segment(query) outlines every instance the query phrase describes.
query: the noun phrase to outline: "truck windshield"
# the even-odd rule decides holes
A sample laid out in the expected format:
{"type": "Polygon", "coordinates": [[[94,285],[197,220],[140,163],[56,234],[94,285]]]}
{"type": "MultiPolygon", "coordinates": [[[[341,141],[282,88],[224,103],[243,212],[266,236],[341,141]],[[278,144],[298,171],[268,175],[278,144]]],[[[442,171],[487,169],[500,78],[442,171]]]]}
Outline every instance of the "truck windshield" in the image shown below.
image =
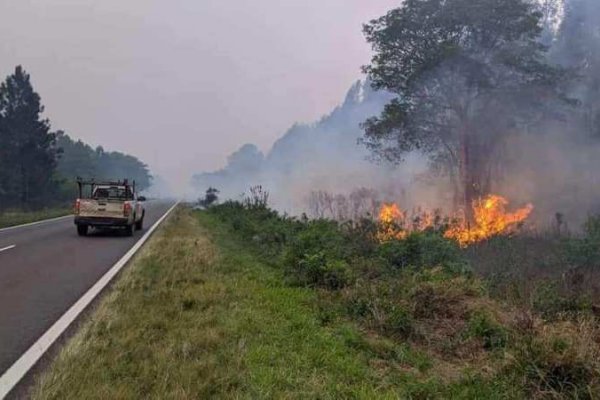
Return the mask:
{"type": "Polygon", "coordinates": [[[131,192],[128,188],[124,187],[98,187],[94,189],[92,196],[93,199],[111,199],[128,200],[133,198],[131,192]]]}

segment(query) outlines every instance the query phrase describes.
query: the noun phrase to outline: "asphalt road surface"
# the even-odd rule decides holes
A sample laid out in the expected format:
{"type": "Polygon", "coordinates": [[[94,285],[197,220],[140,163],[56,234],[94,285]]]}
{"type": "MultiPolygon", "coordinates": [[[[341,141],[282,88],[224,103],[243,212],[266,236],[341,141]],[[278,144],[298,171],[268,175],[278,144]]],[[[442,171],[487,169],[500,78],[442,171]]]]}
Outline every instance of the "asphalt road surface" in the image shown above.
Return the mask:
{"type": "Polygon", "coordinates": [[[38,338],[119,260],[170,207],[173,203],[157,202],[149,202],[145,204],[146,212],[143,231],[136,231],[133,237],[127,237],[119,231],[92,231],[88,237],[78,237],[72,217],[46,222],[36,225],[20,227],[0,232],[0,375],[6,371],[38,338]]]}

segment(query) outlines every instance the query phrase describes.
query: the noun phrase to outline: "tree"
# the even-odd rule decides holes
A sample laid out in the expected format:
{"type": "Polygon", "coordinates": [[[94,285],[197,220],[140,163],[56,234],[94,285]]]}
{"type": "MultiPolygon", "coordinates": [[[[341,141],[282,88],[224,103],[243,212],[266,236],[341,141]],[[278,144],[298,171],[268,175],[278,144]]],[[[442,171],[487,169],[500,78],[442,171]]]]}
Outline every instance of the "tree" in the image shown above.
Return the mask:
{"type": "Polygon", "coordinates": [[[546,112],[550,103],[561,101],[559,87],[565,75],[561,69],[549,65],[546,60],[547,49],[539,40],[542,30],[541,13],[533,3],[526,0],[406,0],[402,6],[365,25],[364,32],[375,52],[371,64],[363,68],[377,89],[384,89],[398,96],[385,107],[381,115],[368,120],[362,125],[366,132],[363,141],[377,157],[399,163],[407,152],[419,151],[429,156],[433,166],[450,176],[455,185],[455,205],[463,207],[468,213],[473,200],[491,191],[491,184],[506,136],[529,129],[530,124],[546,112]]]}
{"type": "Polygon", "coordinates": [[[152,178],[146,165],[136,157],[118,152],[114,152],[106,151],[100,146],[94,149],[81,141],[75,141],[60,130],[57,134],[57,144],[61,151],[60,157],[58,161],[57,170],[61,177],[73,181],[78,177],[115,180],[116,179],[127,179],[136,181],[136,186],[140,191],[150,187],[152,178]]]}
{"type": "Polygon", "coordinates": [[[50,132],[49,120],[41,118],[44,108],[41,104],[40,96],[34,91],[30,81],[30,77],[21,66],[16,66],[14,74],[8,76],[0,86],[0,172],[0,207],[12,207],[16,206],[29,207],[40,203],[47,191],[51,189],[51,183],[56,163],[55,133],[50,132]]]}

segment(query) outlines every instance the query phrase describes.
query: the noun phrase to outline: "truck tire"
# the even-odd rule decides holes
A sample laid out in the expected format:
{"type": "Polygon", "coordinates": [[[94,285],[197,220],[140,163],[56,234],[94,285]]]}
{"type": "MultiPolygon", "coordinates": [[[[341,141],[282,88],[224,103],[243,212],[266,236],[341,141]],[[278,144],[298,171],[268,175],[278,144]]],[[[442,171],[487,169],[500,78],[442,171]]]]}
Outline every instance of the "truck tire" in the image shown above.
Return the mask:
{"type": "Polygon", "coordinates": [[[135,224],[133,222],[131,225],[127,225],[125,229],[125,234],[130,237],[133,236],[135,228],[135,224]]]}
{"type": "Polygon", "coordinates": [[[88,232],[89,225],[85,225],[81,224],[83,225],[77,225],[77,232],[79,236],[87,236],[88,232]]]}
{"type": "Polygon", "coordinates": [[[135,224],[135,229],[138,230],[142,230],[143,228],[144,216],[142,216],[142,218],[138,221],[135,224]]]}

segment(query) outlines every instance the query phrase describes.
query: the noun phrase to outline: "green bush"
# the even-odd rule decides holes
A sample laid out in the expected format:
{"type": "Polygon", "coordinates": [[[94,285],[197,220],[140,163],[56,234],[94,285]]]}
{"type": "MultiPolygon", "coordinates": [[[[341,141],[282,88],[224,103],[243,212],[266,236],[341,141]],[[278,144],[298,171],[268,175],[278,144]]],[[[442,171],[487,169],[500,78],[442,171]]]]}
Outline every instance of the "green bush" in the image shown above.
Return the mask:
{"type": "Polygon", "coordinates": [[[474,313],[468,321],[467,332],[467,336],[481,338],[483,341],[484,348],[487,350],[492,350],[506,347],[508,340],[508,331],[492,319],[487,313],[481,311],[474,313]]]}
{"type": "Polygon", "coordinates": [[[292,281],[297,284],[324,287],[330,289],[338,289],[347,285],[351,279],[351,272],[350,261],[355,253],[351,241],[349,241],[336,222],[323,220],[305,222],[302,226],[287,243],[283,255],[283,264],[292,281]]]}
{"type": "Polygon", "coordinates": [[[570,315],[575,316],[582,312],[587,312],[591,310],[592,305],[589,299],[585,296],[577,293],[573,293],[569,295],[561,294],[559,286],[555,280],[541,283],[536,287],[532,296],[532,305],[534,310],[547,320],[553,320],[565,315],[570,315]]]}
{"type": "Polygon", "coordinates": [[[254,243],[257,249],[271,261],[281,255],[286,244],[290,239],[295,236],[297,231],[302,228],[302,223],[296,219],[284,216],[280,216],[276,211],[263,207],[256,207],[248,208],[241,203],[229,201],[217,206],[209,208],[209,211],[230,224],[235,233],[250,242],[254,243]]]}
{"type": "Polygon", "coordinates": [[[347,263],[338,259],[328,259],[324,251],[318,251],[317,253],[311,254],[306,254],[290,268],[293,282],[297,284],[311,286],[318,286],[333,290],[342,288],[348,284],[351,276],[350,269],[347,263]]]}
{"type": "Polygon", "coordinates": [[[466,262],[456,242],[449,240],[434,232],[416,232],[408,235],[405,240],[394,240],[383,243],[379,246],[378,253],[389,265],[397,268],[414,267],[430,267],[441,266],[455,268],[459,267],[463,268],[466,267],[466,262]]]}

